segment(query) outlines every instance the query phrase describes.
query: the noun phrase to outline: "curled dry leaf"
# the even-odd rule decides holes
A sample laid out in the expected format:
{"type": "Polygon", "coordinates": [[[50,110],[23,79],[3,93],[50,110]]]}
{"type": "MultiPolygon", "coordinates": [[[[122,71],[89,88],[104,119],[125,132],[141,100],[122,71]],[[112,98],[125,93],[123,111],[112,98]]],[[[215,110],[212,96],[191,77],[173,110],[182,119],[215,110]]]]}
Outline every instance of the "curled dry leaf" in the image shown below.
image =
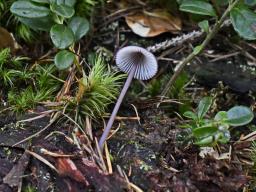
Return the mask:
{"type": "Polygon", "coordinates": [[[0,49],[6,48],[10,48],[12,52],[19,48],[19,46],[17,42],[15,40],[11,33],[8,32],[5,28],[1,27],[0,28],[0,49]]]}
{"type": "Polygon", "coordinates": [[[132,15],[129,15],[125,17],[127,25],[131,28],[133,32],[140,36],[145,37],[153,37],[165,32],[169,32],[176,33],[181,30],[181,19],[177,17],[171,15],[167,12],[163,10],[155,10],[151,12],[146,11],[140,12],[138,12],[132,15]]]}

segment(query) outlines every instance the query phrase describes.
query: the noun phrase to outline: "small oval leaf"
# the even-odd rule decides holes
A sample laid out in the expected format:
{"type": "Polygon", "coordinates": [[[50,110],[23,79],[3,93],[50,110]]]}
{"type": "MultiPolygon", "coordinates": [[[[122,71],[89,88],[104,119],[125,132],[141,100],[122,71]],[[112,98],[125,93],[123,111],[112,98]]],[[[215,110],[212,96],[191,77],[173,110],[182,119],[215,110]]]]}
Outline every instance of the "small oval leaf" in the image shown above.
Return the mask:
{"type": "Polygon", "coordinates": [[[210,97],[204,97],[199,103],[197,112],[198,116],[199,120],[200,119],[205,116],[209,109],[212,103],[212,100],[214,100],[210,97]]]}
{"type": "Polygon", "coordinates": [[[65,50],[60,50],[62,51],[59,51],[56,55],[54,59],[54,62],[57,68],[60,70],[68,69],[72,64],[75,58],[75,54],[69,51],[65,50]]]}
{"type": "Polygon", "coordinates": [[[220,111],[215,115],[214,120],[217,121],[223,121],[227,120],[228,116],[227,118],[227,112],[225,111],[220,111]]]}
{"type": "Polygon", "coordinates": [[[47,17],[33,18],[28,18],[22,17],[18,17],[18,20],[26,25],[31,28],[35,30],[50,31],[51,28],[54,23],[54,22],[50,16],[45,16],[47,17]]]}
{"type": "Polygon", "coordinates": [[[49,4],[49,0],[31,0],[34,2],[38,3],[49,4]]]}
{"type": "Polygon", "coordinates": [[[191,111],[187,111],[182,115],[185,116],[187,118],[195,120],[197,119],[197,115],[193,112],[191,111]]]}
{"type": "Polygon", "coordinates": [[[208,20],[204,20],[200,22],[199,21],[198,25],[204,32],[209,33],[209,21],[208,20]]]}
{"type": "Polygon", "coordinates": [[[75,11],[73,7],[63,4],[59,5],[55,3],[53,5],[52,3],[50,7],[52,11],[52,12],[56,13],[56,14],[65,18],[70,18],[74,15],[75,11]]]}
{"type": "Polygon", "coordinates": [[[233,126],[241,126],[245,125],[249,123],[253,120],[254,116],[254,115],[250,108],[243,106],[236,106],[227,111],[227,123],[228,123],[233,126]]]}
{"type": "Polygon", "coordinates": [[[209,124],[210,125],[206,125],[199,127],[198,127],[192,130],[193,134],[196,138],[202,138],[210,136],[214,134],[218,131],[218,128],[209,124]]]}
{"type": "Polygon", "coordinates": [[[50,0],[50,3],[56,3],[58,5],[67,5],[73,7],[75,5],[76,1],[77,0],[50,0]]]}
{"type": "Polygon", "coordinates": [[[58,24],[57,24],[53,26],[50,31],[50,35],[53,43],[56,47],[60,49],[64,49],[71,45],[73,42],[74,44],[74,35],[71,29],[64,25],[58,24]]]}
{"type": "Polygon", "coordinates": [[[43,6],[37,5],[29,1],[21,0],[13,3],[10,9],[11,12],[16,15],[21,17],[30,18],[38,18],[48,16],[50,12],[50,8],[49,10],[48,8],[43,6]]]}
{"type": "Polygon", "coordinates": [[[201,146],[210,146],[214,144],[214,136],[211,136],[204,138],[196,141],[194,144],[201,146]]]}
{"type": "Polygon", "coordinates": [[[230,13],[231,19],[232,24],[236,32],[242,37],[248,40],[255,40],[256,38],[256,26],[255,28],[256,22],[256,13],[244,6],[240,6],[232,9],[230,13]]]}
{"type": "Polygon", "coordinates": [[[87,19],[80,17],[73,17],[69,23],[69,28],[71,28],[75,36],[75,40],[77,41],[83,37],[89,30],[89,23],[87,19]]]}
{"type": "Polygon", "coordinates": [[[214,9],[210,3],[204,1],[198,0],[192,0],[194,1],[188,0],[183,0],[181,5],[180,6],[180,10],[185,12],[189,12],[191,13],[203,15],[216,16],[215,10],[214,9]]]}

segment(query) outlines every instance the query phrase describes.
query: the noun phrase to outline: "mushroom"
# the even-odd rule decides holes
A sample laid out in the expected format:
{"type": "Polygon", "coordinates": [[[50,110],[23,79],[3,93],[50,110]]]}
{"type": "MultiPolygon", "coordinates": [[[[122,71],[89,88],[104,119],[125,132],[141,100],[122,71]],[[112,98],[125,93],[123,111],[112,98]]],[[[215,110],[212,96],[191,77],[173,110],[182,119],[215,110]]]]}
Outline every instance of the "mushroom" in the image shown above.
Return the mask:
{"type": "Polygon", "coordinates": [[[130,85],[133,78],[141,80],[147,80],[153,77],[157,72],[158,68],[157,61],[154,55],[145,49],[137,46],[128,46],[119,50],[116,55],[116,63],[120,70],[126,73],[128,73],[128,76],[126,81],[117,101],[109,120],[107,125],[100,139],[99,144],[100,149],[103,150],[104,143],[107,138],[114,121],[115,118],[123,99],[130,85]]]}

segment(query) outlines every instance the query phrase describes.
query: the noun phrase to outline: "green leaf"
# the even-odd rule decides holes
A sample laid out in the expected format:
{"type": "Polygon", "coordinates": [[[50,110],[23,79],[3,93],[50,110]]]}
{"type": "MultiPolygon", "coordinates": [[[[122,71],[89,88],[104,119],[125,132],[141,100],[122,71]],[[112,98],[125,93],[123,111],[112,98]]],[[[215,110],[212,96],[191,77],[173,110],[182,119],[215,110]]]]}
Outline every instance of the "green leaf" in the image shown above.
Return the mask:
{"type": "Polygon", "coordinates": [[[51,5],[52,4],[56,3],[58,5],[65,5],[73,7],[75,5],[76,1],[77,0],[50,0],[51,5]]]}
{"type": "Polygon", "coordinates": [[[190,119],[196,120],[197,118],[196,114],[193,112],[191,111],[187,111],[182,115],[190,119]]]}
{"type": "Polygon", "coordinates": [[[73,42],[74,44],[74,35],[71,29],[64,25],[58,24],[57,24],[53,26],[50,31],[50,35],[53,43],[56,47],[60,49],[64,49],[71,45],[73,42]]]}
{"type": "Polygon", "coordinates": [[[209,24],[208,20],[204,20],[200,22],[199,21],[198,25],[204,32],[209,33],[209,24]]]}
{"type": "Polygon", "coordinates": [[[183,0],[181,5],[180,6],[180,10],[185,12],[189,12],[191,13],[203,15],[216,16],[215,10],[214,9],[210,3],[204,1],[198,0],[192,0],[194,1],[188,0],[183,0]]]}
{"type": "Polygon", "coordinates": [[[35,30],[50,31],[51,28],[54,23],[54,22],[50,16],[45,16],[47,17],[35,18],[30,18],[18,17],[18,20],[26,25],[31,28],[35,30]]]}
{"type": "Polygon", "coordinates": [[[225,111],[220,111],[215,115],[214,120],[217,121],[223,121],[227,120],[228,116],[227,117],[227,112],[225,111]]]}
{"type": "Polygon", "coordinates": [[[200,127],[198,127],[192,130],[193,134],[196,138],[202,138],[210,136],[214,134],[218,131],[218,130],[219,129],[211,124],[207,124],[209,125],[204,125],[200,127]]]}
{"type": "Polygon", "coordinates": [[[240,6],[232,9],[230,13],[231,17],[231,21],[234,28],[237,33],[242,37],[249,40],[255,40],[256,38],[256,13],[255,13],[246,7],[244,6],[240,6]]]}
{"type": "Polygon", "coordinates": [[[69,28],[71,28],[75,36],[75,40],[77,41],[83,37],[89,30],[89,23],[87,19],[80,17],[73,17],[69,23],[69,28]]]}
{"type": "Polygon", "coordinates": [[[48,16],[50,12],[50,8],[49,10],[48,8],[43,6],[37,5],[29,1],[21,0],[13,3],[10,9],[11,12],[16,15],[21,17],[30,18],[38,18],[48,16]]]}
{"type": "Polygon", "coordinates": [[[252,6],[256,5],[256,0],[244,0],[245,4],[246,4],[250,6],[252,6]]]}
{"type": "Polygon", "coordinates": [[[50,9],[51,7],[52,12],[56,13],[56,14],[65,18],[70,18],[74,15],[75,11],[73,7],[63,4],[57,5],[59,4],[53,3],[55,4],[51,4],[50,9]]]}
{"type": "Polygon", "coordinates": [[[75,54],[69,51],[65,50],[60,50],[62,51],[59,51],[56,55],[54,59],[54,62],[57,68],[60,70],[68,69],[72,64],[75,58],[75,54]]]}
{"type": "Polygon", "coordinates": [[[227,143],[230,139],[231,138],[229,130],[226,130],[222,132],[218,132],[215,136],[215,138],[216,138],[218,142],[226,144],[224,143],[227,143]]]}
{"type": "Polygon", "coordinates": [[[214,136],[211,136],[201,139],[194,143],[195,144],[201,146],[211,146],[213,144],[214,140],[214,136]]]}
{"type": "Polygon", "coordinates": [[[245,125],[249,123],[253,120],[254,116],[254,115],[250,108],[243,106],[236,106],[227,111],[227,118],[228,116],[227,123],[228,123],[233,126],[241,126],[245,125]]]}
{"type": "Polygon", "coordinates": [[[212,98],[210,97],[204,97],[199,103],[197,111],[198,118],[200,119],[205,116],[209,109],[212,103],[212,98]]]}
{"type": "Polygon", "coordinates": [[[46,4],[50,3],[49,0],[32,0],[33,2],[46,4]]]}

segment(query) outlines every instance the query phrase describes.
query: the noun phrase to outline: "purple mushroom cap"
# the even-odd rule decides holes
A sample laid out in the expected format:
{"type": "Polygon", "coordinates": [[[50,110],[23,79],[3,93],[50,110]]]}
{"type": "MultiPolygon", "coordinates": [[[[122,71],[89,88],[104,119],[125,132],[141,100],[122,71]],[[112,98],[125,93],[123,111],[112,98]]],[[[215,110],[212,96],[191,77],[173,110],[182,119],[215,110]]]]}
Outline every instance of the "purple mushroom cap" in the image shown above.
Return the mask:
{"type": "Polygon", "coordinates": [[[153,77],[157,72],[158,68],[157,61],[154,55],[145,49],[137,46],[128,46],[119,50],[116,55],[116,63],[120,70],[124,72],[129,74],[133,66],[137,66],[134,74],[134,78],[136,79],[143,80],[147,80],[153,77]]]}

